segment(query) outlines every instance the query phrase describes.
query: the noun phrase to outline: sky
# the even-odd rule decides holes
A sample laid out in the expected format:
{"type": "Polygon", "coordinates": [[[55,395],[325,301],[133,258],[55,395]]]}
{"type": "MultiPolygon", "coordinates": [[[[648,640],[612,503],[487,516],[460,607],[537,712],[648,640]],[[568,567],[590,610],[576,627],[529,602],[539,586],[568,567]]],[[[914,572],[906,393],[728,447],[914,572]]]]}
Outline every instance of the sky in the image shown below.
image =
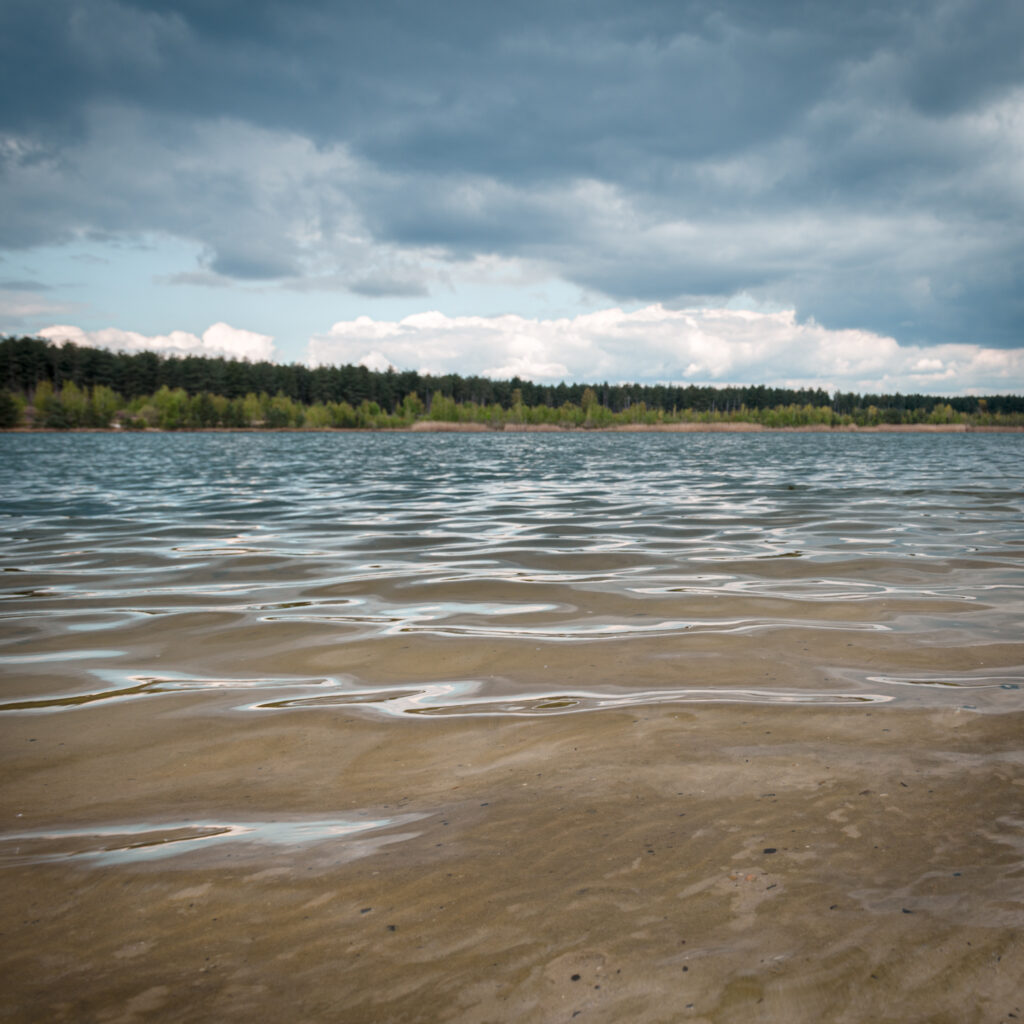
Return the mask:
{"type": "Polygon", "coordinates": [[[339,363],[556,381],[736,383],[943,394],[1024,392],[1024,5],[1017,0],[864,0],[856,5],[790,0],[516,0],[378,0],[355,3],[320,0],[4,0],[0,7],[0,333],[66,339],[122,350],[203,353],[286,362],[339,363]]]}

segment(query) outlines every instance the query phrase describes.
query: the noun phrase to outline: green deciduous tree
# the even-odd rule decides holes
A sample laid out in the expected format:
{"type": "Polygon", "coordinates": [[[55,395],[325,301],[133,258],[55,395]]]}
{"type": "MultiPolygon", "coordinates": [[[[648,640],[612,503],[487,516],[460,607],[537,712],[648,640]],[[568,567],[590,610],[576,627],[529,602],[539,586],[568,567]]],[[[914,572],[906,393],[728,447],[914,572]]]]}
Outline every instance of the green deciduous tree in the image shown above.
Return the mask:
{"type": "Polygon", "coordinates": [[[22,423],[24,408],[24,402],[18,397],[6,390],[0,390],[0,429],[10,429],[18,426],[22,423]]]}
{"type": "Polygon", "coordinates": [[[123,406],[123,399],[111,388],[105,385],[95,385],[90,396],[87,418],[89,426],[101,428],[109,427],[116,414],[123,406]]]}

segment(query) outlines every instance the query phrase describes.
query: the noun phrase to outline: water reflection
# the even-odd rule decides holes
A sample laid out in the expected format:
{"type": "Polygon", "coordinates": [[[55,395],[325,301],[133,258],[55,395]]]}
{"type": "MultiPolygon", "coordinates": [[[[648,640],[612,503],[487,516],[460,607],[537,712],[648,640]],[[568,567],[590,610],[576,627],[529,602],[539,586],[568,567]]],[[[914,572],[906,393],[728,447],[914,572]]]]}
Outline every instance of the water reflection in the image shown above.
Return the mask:
{"type": "Polygon", "coordinates": [[[677,704],[708,705],[741,703],[780,706],[890,704],[897,706],[950,706],[961,710],[999,712],[1024,710],[1023,667],[1007,674],[949,673],[940,676],[912,677],[872,674],[839,667],[828,671],[829,688],[714,686],[664,686],[657,689],[627,688],[610,683],[597,688],[526,688],[509,681],[457,680],[418,683],[406,686],[369,686],[354,677],[222,679],[179,676],[127,677],[108,671],[96,674],[105,677],[106,685],[90,690],[11,699],[0,704],[0,713],[38,713],[74,710],[92,705],[186,694],[227,697],[226,707],[240,711],[346,708],[393,716],[527,716],[576,713],[677,704]],[[239,705],[238,694],[255,695],[239,705]]]}
{"type": "MultiPolygon", "coordinates": [[[[155,824],[128,824],[78,829],[52,829],[0,835],[0,865],[78,861],[101,865],[140,863],[187,855],[204,855],[227,845],[245,844],[260,847],[293,847],[349,840],[423,819],[427,815],[406,813],[391,817],[325,820],[286,820],[233,822],[207,821],[155,824]]],[[[377,846],[407,838],[410,834],[377,837],[377,846]]],[[[359,852],[368,852],[364,845],[359,852]]]]}
{"type": "Polygon", "coordinates": [[[355,705],[389,715],[451,716],[468,717],[491,716],[524,716],[562,714],[609,709],[622,709],[667,704],[750,703],[772,705],[826,705],[833,706],[889,702],[892,697],[876,694],[849,695],[837,692],[685,688],[622,692],[559,691],[513,697],[481,694],[482,685],[463,681],[432,684],[409,690],[362,690],[315,697],[283,699],[249,706],[262,709],[341,706],[355,705]]]}

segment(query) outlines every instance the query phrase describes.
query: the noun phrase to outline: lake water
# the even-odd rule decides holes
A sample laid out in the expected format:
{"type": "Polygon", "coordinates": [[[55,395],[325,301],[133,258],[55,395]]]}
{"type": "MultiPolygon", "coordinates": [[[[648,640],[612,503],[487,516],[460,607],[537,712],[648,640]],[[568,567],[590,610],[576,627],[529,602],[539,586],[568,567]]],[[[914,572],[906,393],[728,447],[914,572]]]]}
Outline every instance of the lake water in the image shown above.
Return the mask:
{"type": "Polygon", "coordinates": [[[0,871],[11,898],[2,940],[9,1020],[599,1021],[999,1021],[1024,1016],[1024,444],[1020,435],[642,434],[251,434],[1,436],[0,871]]]}

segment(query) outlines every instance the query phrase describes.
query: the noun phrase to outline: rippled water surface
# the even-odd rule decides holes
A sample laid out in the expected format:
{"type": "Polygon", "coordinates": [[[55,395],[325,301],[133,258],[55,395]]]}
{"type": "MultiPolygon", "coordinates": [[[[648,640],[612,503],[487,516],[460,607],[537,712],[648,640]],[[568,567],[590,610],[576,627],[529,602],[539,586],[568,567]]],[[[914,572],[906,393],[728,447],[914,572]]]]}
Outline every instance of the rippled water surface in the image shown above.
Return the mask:
{"type": "MultiPolygon", "coordinates": [[[[174,1017],[164,995],[191,969],[178,891],[219,894],[211,941],[235,973],[181,1019],[246,1019],[273,992],[287,955],[365,965],[344,983],[350,1017],[332,1016],[332,982],[308,975],[309,1019],[552,1019],[656,1019],[664,1003],[686,1019],[870,1020],[920,975],[912,950],[946,949],[958,934],[1021,967],[1024,747],[1024,442],[1020,435],[577,434],[380,434],[0,435],[0,723],[5,739],[0,870],[45,894],[7,954],[12,971],[55,962],[64,1002],[28,985],[22,1019],[78,1019],[70,991],[87,992],[91,1014],[108,1014],[147,993],[157,1017],[174,1017]],[[251,914],[244,887],[262,887],[276,938],[262,938],[263,980],[248,976],[236,943],[251,914]],[[91,925],[135,877],[156,888],[168,882],[144,923],[91,925]],[[96,942],[113,958],[138,942],[145,987],[84,967],[96,942]],[[872,945],[880,933],[904,949],[905,971],[869,995],[884,954],[872,945]],[[305,917],[276,902],[286,892],[310,905],[305,917]],[[420,940],[394,954],[398,937],[418,928],[420,940]],[[383,901],[388,928],[366,932],[383,901]],[[776,1007],[768,1017],[749,1016],[758,999],[776,1007]]],[[[950,1006],[976,987],[974,967],[959,965],[948,983],[950,1006]]],[[[956,1018],[922,980],[935,1020],[1003,1020],[978,1010],[956,1018]]],[[[993,991],[1014,1011],[1009,966],[993,991]]]]}
{"type": "MultiPolygon", "coordinates": [[[[74,685],[41,695],[7,685],[2,710],[70,709],[95,700],[159,695],[178,688],[259,690],[239,698],[246,706],[357,701],[385,711],[482,711],[514,713],[598,707],[621,700],[714,699],[719,694],[681,666],[675,688],[597,669],[584,690],[530,670],[517,679],[515,651],[531,662],[538,648],[618,642],[675,656],[713,640],[725,653],[745,639],[747,652],[782,629],[792,640],[839,630],[864,649],[909,637],[948,649],[1014,639],[1021,622],[1021,553],[1024,546],[1024,461],[1018,436],[815,436],[583,436],[249,435],[4,437],[7,494],[2,507],[4,641],[0,664],[12,672],[67,675],[74,685]],[[330,673],[259,672],[263,653],[279,654],[279,636],[304,647],[431,638],[498,643],[507,655],[485,679],[447,678],[442,660],[417,697],[373,699],[371,670],[354,685],[338,657],[330,673]],[[206,679],[200,649],[211,648],[211,662],[238,637],[231,670],[206,679]],[[561,706],[538,699],[566,692],[561,706]],[[504,700],[509,688],[529,703],[504,700]]],[[[1021,706],[1015,668],[952,657],[914,673],[872,672],[845,657],[814,688],[842,698],[951,702],[991,710],[1021,706]]],[[[798,700],[784,675],[719,680],[749,700],[798,700]]]]}

